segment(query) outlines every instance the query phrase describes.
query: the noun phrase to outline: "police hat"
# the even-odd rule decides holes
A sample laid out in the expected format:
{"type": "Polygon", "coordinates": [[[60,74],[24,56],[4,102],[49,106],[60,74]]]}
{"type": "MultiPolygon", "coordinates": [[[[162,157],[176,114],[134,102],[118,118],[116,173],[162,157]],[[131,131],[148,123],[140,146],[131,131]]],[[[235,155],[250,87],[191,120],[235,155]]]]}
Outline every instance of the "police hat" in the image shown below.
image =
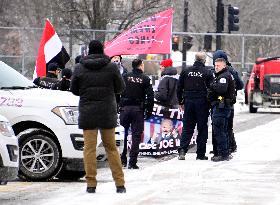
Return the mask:
{"type": "Polygon", "coordinates": [[[213,64],[216,60],[216,59],[220,58],[224,59],[227,64],[228,62],[228,58],[226,53],[222,50],[217,50],[213,55],[213,64]]]}

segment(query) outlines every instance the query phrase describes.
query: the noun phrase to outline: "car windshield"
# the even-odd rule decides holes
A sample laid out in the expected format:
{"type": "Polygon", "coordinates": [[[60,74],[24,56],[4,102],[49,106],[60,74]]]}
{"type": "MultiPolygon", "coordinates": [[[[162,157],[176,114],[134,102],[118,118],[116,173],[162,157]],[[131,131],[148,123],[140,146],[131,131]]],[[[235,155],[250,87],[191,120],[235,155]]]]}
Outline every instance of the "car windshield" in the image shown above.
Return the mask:
{"type": "Polygon", "coordinates": [[[11,67],[4,63],[5,62],[0,61],[0,89],[22,89],[34,87],[34,86],[33,82],[29,80],[21,74],[11,67]]]}

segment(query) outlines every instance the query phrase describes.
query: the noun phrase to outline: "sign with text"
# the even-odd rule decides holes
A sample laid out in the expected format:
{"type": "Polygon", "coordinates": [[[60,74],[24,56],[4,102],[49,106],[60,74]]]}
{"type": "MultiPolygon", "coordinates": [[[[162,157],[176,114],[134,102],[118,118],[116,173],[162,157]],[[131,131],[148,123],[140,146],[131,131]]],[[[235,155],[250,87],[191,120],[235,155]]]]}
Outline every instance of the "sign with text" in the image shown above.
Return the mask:
{"type": "MultiPolygon", "coordinates": [[[[183,124],[182,119],[184,114],[182,110],[178,108],[174,109],[161,106],[162,105],[155,104],[153,109],[153,113],[152,117],[147,120],[145,120],[144,125],[144,131],[142,140],[139,146],[139,156],[143,156],[160,157],[172,154],[177,154],[177,151],[180,145],[180,140],[182,132],[183,124]]],[[[196,140],[197,132],[195,131],[191,140],[190,145],[192,147],[196,145],[196,140]]],[[[128,150],[131,146],[131,135],[128,135],[128,150]]]]}

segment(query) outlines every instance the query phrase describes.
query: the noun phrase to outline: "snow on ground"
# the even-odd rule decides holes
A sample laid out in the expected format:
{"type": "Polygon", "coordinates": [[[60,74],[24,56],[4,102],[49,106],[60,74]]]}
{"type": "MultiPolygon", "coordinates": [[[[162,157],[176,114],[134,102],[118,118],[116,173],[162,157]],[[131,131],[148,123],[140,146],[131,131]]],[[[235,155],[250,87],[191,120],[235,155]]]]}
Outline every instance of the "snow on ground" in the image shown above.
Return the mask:
{"type": "MultiPolygon", "coordinates": [[[[39,204],[49,205],[64,204],[70,205],[105,204],[128,204],[132,205],[149,204],[184,204],[199,205],[208,204],[223,205],[227,204],[246,205],[257,205],[261,204],[270,205],[279,205],[280,203],[280,138],[280,120],[275,120],[266,125],[257,127],[253,129],[236,134],[236,139],[238,143],[238,152],[233,154],[233,160],[224,162],[200,161],[195,160],[197,154],[193,153],[187,154],[185,161],[180,161],[176,158],[156,164],[147,168],[138,170],[124,170],[125,174],[127,194],[119,194],[115,193],[115,185],[109,175],[101,180],[108,182],[97,186],[97,193],[88,195],[85,191],[86,187],[86,182],[72,187],[71,184],[60,188],[58,192],[51,198],[47,201],[44,201],[39,204]]],[[[97,176],[102,179],[102,172],[97,176]]],[[[206,150],[211,150],[210,144],[206,150]]]]}

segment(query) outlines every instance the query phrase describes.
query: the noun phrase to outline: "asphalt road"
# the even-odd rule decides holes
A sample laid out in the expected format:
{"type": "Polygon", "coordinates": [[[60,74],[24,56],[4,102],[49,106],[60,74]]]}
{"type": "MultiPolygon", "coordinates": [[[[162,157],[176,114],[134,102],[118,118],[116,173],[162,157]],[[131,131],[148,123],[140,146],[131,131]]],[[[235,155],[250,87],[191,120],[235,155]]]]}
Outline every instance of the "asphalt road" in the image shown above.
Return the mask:
{"type": "MultiPolygon", "coordinates": [[[[56,194],[56,191],[64,187],[70,186],[81,187],[81,189],[85,188],[86,184],[84,179],[77,181],[59,181],[55,179],[47,182],[28,182],[18,181],[10,182],[6,185],[0,186],[0,205],[35,205],[42,204],[42,202],[46,202],[48,198],[56,194]]],[[[280,117],[280,112],[277,111],[272,113],[268,110],[261,110],[255,114],[251,114],[247,112],[240,112],[235,115],[234,123],[235,131],[236,133],[251,129],[259,125],[263,125],[280,117]]],[[[139,158],[139,165],[142,169],[149,166],[153,164],[162,162],[174,157],[175,156],[169,156],[162,158],[158,159],[150,158],[139,158]]],[[[101,165],[101,166],[98,170],[98,176],[99,183],[107,183],[111,175],[110,171],[106,164],[101,165]]],[[[211,143],[210,138],[207,143],[211,143]]]]}

